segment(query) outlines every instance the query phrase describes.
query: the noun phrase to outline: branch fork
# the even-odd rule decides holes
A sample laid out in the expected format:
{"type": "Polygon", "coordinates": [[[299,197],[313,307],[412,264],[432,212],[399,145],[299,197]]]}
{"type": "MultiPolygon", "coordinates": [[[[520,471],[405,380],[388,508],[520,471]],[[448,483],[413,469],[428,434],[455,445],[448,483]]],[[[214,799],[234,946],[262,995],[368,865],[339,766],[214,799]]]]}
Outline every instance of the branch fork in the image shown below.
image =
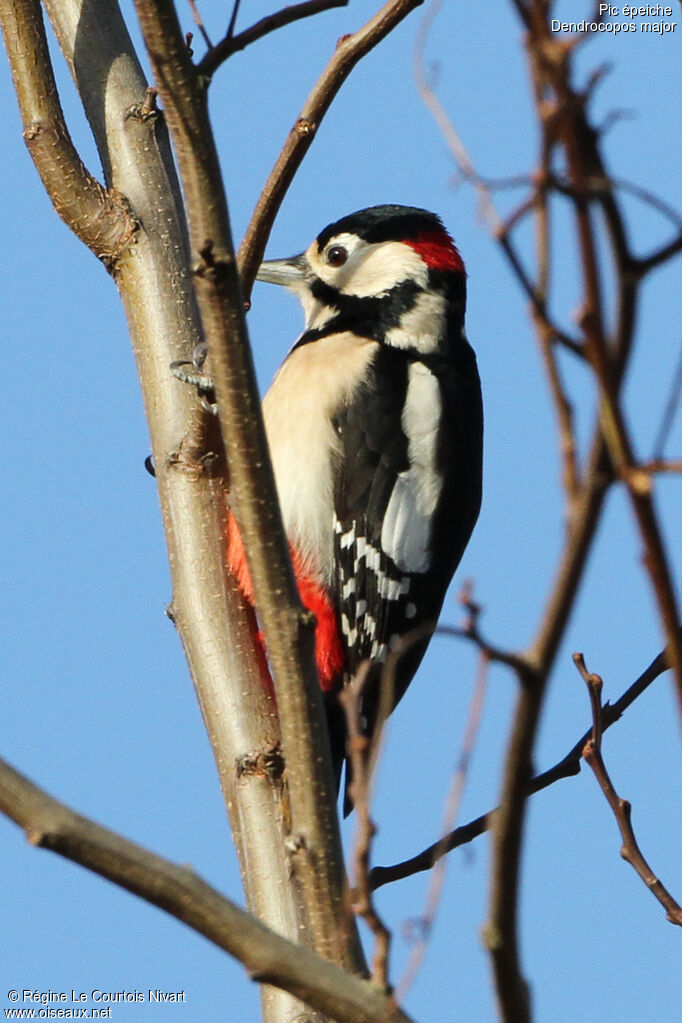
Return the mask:
{"type": "Polygon", "coordinates": [[[592,733],[583,747],[582,755],[598,782],[614,815],[622,838],[621,857],[630,864],[665,910],[668,921],[677,926],[682,926],[682,908],[651,869],[638,844],[632,824],[632,809],[629,801],[620,797],[616,791],[604,761],[602,751],[602,714],[601,695],[603,684],[600,676],[587,670],[582,652],[573,655],[574,663],[588,689],[593,721],[592,733]]]}

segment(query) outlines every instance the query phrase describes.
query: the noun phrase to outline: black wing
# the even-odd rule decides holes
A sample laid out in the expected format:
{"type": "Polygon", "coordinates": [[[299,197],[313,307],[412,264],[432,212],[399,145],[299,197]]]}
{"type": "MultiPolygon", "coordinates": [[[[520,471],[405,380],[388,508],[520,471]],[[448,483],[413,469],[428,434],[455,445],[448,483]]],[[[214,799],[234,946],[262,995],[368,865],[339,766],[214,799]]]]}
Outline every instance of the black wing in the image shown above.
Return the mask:
{"type": "MultiPolygon", "coordinates": [[[[473,350],[463,341],[455,358],[428,357],[384,345],[377,351],[370,379],[335,420],[342,442],[342,459],[335,490],[335,596],[350,678],[367,659],[374,665],[362,709],[369,735],[374,728],[382,663],[399,638],[421,623],[435,624],[450,581],[472,531],[480,507],[482,427],[480,388],[473,350]],[[431,477],[424,480],[410,474],[411,462],[419,451],[419,440],[432,456],[431,477]],[[422,389],[412,392],[409,416],[405,412],[408,390],[416,379],[422,389]],[[418,506],[423,490],[432,507],[422,516],[418,506]],[[415,398],[434,396],[436,408],[421,407],[415,398]]],[[[411,645],[399,661],[388,711],[398,702],[415,672],[428,643],[428,637],[411,645]]]]}

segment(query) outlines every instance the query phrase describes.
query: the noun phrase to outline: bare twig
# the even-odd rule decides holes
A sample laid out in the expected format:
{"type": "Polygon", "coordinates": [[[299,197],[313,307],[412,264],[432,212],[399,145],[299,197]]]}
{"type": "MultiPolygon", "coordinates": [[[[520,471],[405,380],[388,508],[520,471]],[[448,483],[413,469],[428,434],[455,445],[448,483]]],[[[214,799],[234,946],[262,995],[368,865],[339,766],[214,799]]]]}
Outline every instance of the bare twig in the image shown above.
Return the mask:
{"type": "Polygon", "coordinates": [[[424,0],[388,0],[364,26],[352,34],[341,37],[334,53],[308,97],[284,145],[259,198],[239,250],[238,259],[244,296],[248,299],[273,221],[291,182],[314,138],[321,121],[341,86],[357,63],[382,40],[413,10],[424,0]]]}
{"type": "MultiPolygon", "coordinates": [[[[499,242],[522,288],[532,303],[535,314],[543,324],[550,338],[580,357],[585,357],[581,345],[552,321],[543,292],[531,280],[511,239],[511,231],[535,208],[537,201],[537,185],[530,194],[503,222],[492,200],[492,191],[498,189],[498,184],[487,180],[479,174],[455,126],[427,79],[424,66],[424,55],[427,38],[433,22],[442,7],[442,0],[436,0],[429,7],[422,20],[415,47],[414,58],[415,77],[419,94],[432,115],[454,159],[462,179],[470,183],[478,196],[481,210],[491,235],[499,242]]],[[[513,179],[515,184],[522,179],[513,179]]]]}
{"type": "Polygon", "coordinates": [[[436,634],[456,638],[466,639],[474,643],[481,653],[488,661],[503,664],[515,670],[522,670],[525,663],[522,657],[511,651],[494,646],[483,636],[479,623],[483,609],[473,598],[473,583],[467,579],[462,586],[457,598],[458,602],[464,607],[467,617],[462,627],[440,625],[434,630],[436,634]]]}
{"type": "Polygon", "coordinates": [[[573,406],[566,391],[556,353],[552,334],[546,319],[536,314],[536,331],[540,340],[540,345],[549,387],[552,397],[557,420],[559,436],[559,449],[562,465],[562,480],[565,493],[570,504],[576,499],[580,486],[580,478],[576,437],[574,427],[574,415],[573,406]]]}
{"type": "Polygon", "coordinates": [[[602,680],[600,676],[587,671],[582,653],[575,653],[572,658],[588,689],[592,711],[593,725],[591,734],[585,744],[582,755],[592,770],[612,810],[622,837],[621,855],[635,870],[655,897],[666,910],[668,921],[682,927],[682,908],[653,873],[641,851],[631,823],[631,804],[618,796],[604,762],[601,747],[603,730],[601,700],[602,680]]]}
{"type": "Polygon", "coordinates": [[[577,93],[571,86],[571,55],[576,43],[559,46],[549,27],[549,5],[536,3],[523,12],[524,24],[529,31],[526,39],[535,89],[537,116],[550,144],[564,147],[574,194],[573,203],[583,279],[582,326],[585,338],[585,350],[601,386],[601,436],[594,444],[585,479],[570,508],[568,536],[559,574],[536,640],[528,654],[529,671],[519,674],[520,692],[505,764],[505,778],[500,809],[495,816],[489,938],[501,1015],[507,1023],[530,1020],[527,987],[521,971],[517,932],[518,875],[523,829],[524,803],[533,747],[548,678],[586,560],[614,468],[626,477],[649,561],[649,568],[669,644],[669,654],[679,680],[682,661],[675,599],[654,510],[645,487],[651,481],[645,474],[635,475],[629,440],[620,412],[619,393],[623,372],[632,344],[638,284],[642,278],[635,268],[624,222],[613,189],[604,188],[596,200],[603,213],[616,275],[617,309],[616,328],[607,348],[601,278],[587,189],[590,178],[608,179],[599,150],[599,135],[586,117],[586,94],[577,93]]]}
{"type": "Polygon", "coordinates": [[[506,665],[508,667],[515,669],[523,665],[523,661],[519,654],[495,646],[486,639],[480,631],[478,625],[473,626],[467,625],[463,627],[440,625],[434,630],[435,634],[445,636],[470,640],[489,661],[506,665]]]}
{"type": "MultiPolygon", "coordinates": [[[[511,239],[510,229],[518,223],[512,216],[496,234],[497,239],[519,284],[531,302],[535,317],[541,322],[550,340],[557,343],[577,357],[584,359],[585,355],[582,343],[569,335],[566,331],[562,330],[550,315],[546,302],[541,295],[524,265],[511,239]]],[[[533,204],[525,203],[519,209],[519,219],[532,211],[533,204]]]]}
{"type": "MultiPolygon", "coordinates": [[[[411,858],[390,866],[375,866],[370,873],[370,884],[374,889],[423,871],[430,870],[438,860],[452,850],[470,842],[490,828],[495,810],[491,811],[454,830],[444,838],[426,848],[411,858]]],[[[628,707],[669,667],[665,651],[662,651],[645,670],[623,693],[615,703],[602,706],[602,733],[619,720],[628,707]]],[[[534,777],[529,784],[527,797],[552,785],[559,780],[579,774],[583,749],[591,734],[590,727],[571,748],[565,756],[552,767],[534,777]]]]}
{"type": "MultiPolygon", "coordinates": [[[[424,0],[389,0],[365,26],[353,34],[344,36],[339,40],[335,52],[311,92],[282,149],[257,202],[237,255],[237,263],[240,274],[243,302],[248,303],[258,266],[262,260],[265,248],[274,219],[295,174],[311,144],[322,120],[343,83],[361,58],[372,49],[396,27],[412,10],[421,4],[424,0]]],[[[210,415],[198,411],[194,426],[191,447],[198,450],[207,445],[211,428],[210,415]]],[[[316,13],[316,9],[305,4],[293,6],[305,8],[308,13],[316,13]]],[[[207,73],[202,61],[198,67],[198,72],[207,73]]],[[[204,60],[208,61],[212,54],[207,54],[204,60]]],[[[267,32],[273,23],[268,21],[267,32]]]]}
{"type": "Polygon", "coordinates": [[[213,48],[213,45],[207,32],[197,5],[196,0],[188,0],[194,21],[201,34],[205,44],[210,52],[213,48]]]}
{"type": "MultiPolygon", "coordinates": [[[[631,195],[658,212],[675,226],[678,230],[682,232],[682,214],[675,208],[647,189],[619,177],[591,174],[585,181],[585,196],[597,198],[607,196],[614,190],[631,195]]],[[[574,186],[570,179],[552,172],[549,177],[548,182],[553,189],[571,198],[575,198],[577,194],[574,186]]]]}
{"type": "Polygon", "coordinates": [[[682,231],[667,243],[652,252],[649,256],[643,257],[634,261],[634,270],[640,277],[643,276],[681,252],[682,252],[682,231]]]}
{"type": "Polygon", "coordinates": [[[678,409],[682,392],[682,346],[679,353],[677,364],[661,421],[656,436],[653,447],[653,461],[663,461],[665,449],[678,409]]]}
{"type": "MultiPolygon", "coordinates": [[[[479,731],[487,683],[489,659],[485,653],[481,651],[476,679],[471,699],[465,732],[447,800],[442,825],[443,843],[451,832],[458,813],[469,770],[470,763],[479,731]]],[[[418,922],[417,938],[397,989],[396,998],[399,1004],[403,1002],[416,977],[424,957],[428,940],[433,928],[444,885],[446,860],[437,843],[434,855],[435,869],[430,879],[425,908],[418,922]]]]}
{"type": "Polygon", "coordinates": [[[388,993],[391,989],[389,979],[389,959],[391,940],[391,933],[380,916],[373,901],[369,881],[369,871],[372,843],[377,830],[370,813],[371,793],[371,741],[362,731],[360,723],[361,714],[360,709],[362,695],[372,663],[367,660],[360,668],[356,675],[338,696],[344,710],[347,728],[347,747],[352,774],[352,780],[350,792],[356,814],[357,823],[356,838],[353,851],[354,876],[353,909],[365,922],[374,936],[375,944],[371,968],[371,980],[381,990],[388,993]]]}
{"type": "MultiPolygon", "coordinates": [[[[556,337],[553,333],[546,314],[542,316],[537,309],[547,310],[551,276],[551,215],[547,183],[550,174],[553,146],[546,132],[542,133],[540,148],[540,170],[537,175],[537,189],[535,206],[537,269],[537,301],[533,301],[534,319],[550,390],[553,400],[559,431],[559,448],[563,469],[564,490],[570,503],[576,498],[579,485],[579,475],[577,459],[577,446],[573,423],[573,409],[565,390],[554,343],[556,337]]],[[[536,96],[536,102],[541,110],[541,98],[536,96]]]]}
{"type": "Polygon", "coordinates": [[[369,983],[280,936],[216,891],[189,868],[179,866],[76,813],[33,784],[0,759],[0,809],[24,829],[31,843],[58,853],[141,897],[172,915],[242,962],[253,979],[282,988],[335,1020],[357,1023],[409,1023],[408,1017],[396,1006],[394,1001],[369,983]]]}
{"type": "MultiPolygon", "coordinates": [[[[584,293],[580,319],[585,339],[585,353],[591,365],[599,387],[601,429],[613,467],[626,484],[644,550],[644,560],[670,650],[680,711],[682,714],[682,645],[678,638],[679,615],[676,595],[658,522],[651,477],[637,471],[630,434],[620,405],[618,379],[606,333],[598,250],[588,199],[591,182],[595,175],[605,183],[608,179],[598,149],[598,135],[587,119],[584,96],[578,95],[570,84],[570,69],[566,52],[564,62],[546,60],[546,47],[551,37],[545,14],[536,21],[536,34],[531,42],[538,93],[551,87],[558,103],[557,128],[565,153],[574,196],[573,209],[580,254],[584,293]]],[[[623,268],[626,275],[633,264],[623,224],[617,222],[613,190],[605,187],[600,200],[605,212],[616,250],[616,265],[623,268]]]]}
{"type": "MultiPolygon", "coordinates": [[[[586,562],[603,504],[604,496],[612,478],[601,437],[594,442],[584,487],[572,494],[567,538],[557,574],[535,642],[526,656],[518,659],[517,673],[520,689],[512,733],[507,751],[501,806],[496,815],[489,925],[485,932],[494,966],[498,996],[503,1019],[517,1023],[529,1020],[528,990],[521,972],[517,936],[517,897],[525,798],[531,774],[531,757],[547,681],[586,562]]],[[[532,302],[536,315],[546,322],[547,328],[556,331],[548,316],[544,296],[532,282],[512,244],[509,232],[535,205],[535,195],[522,203],[506,225],[501,225],[489,193],[473,166],[450,120],[426,83],[421,66],[421,51],[418,46],[417,55],[420,90],[446,138],[464,177],[470,181],[479,195],[489,228],[501,245],[513,270],[532,302]]],[[[517,9],[527,28],[543,20],[536,9],[517,2],[517,9]]],[[[623,312],[619,319],[624,339],[620,347],[626,347],[633,321],[630,307],[623,302],[623,312]]],[[[611,222],[614,235],[619,230],[615,215],[611,222]]],[[[568,345],[581,353],[581,346],[568,345]]],[[[535,96],[543,95],[538,87],[535,96]]]]}
{"type": "Polygon", "coordinates": [[[433,117],[454,158],[462,178],[470,183],[478,195],[481,210],[490,230],[494,235],[503,225],[492,200],[490,190],[476,171],[465,147],[451,120],[427,79],[424,61],[426,44],[434,21],[442,8],[443,0],[432,0],[423,16],[416,36],[413,60],[414,72],[418,93],[433,117]]]}
{"type": "Polygon", "coordinates": [[[639,468],[643,473],[664,474],[668,473],[675,474],[682,472],[682,459],[663,459],[659,458],[650,460],[641,464],[639,468]]]}
{"type": "Polygon", "coordinates": [[[233,38],[241,4],[241,0],[234,0],[233,7],[227,29],[226,36],[229,38],[233,38]]]}
{"type": "Polygon", "coordinates": [[[210,78],[215,72],[230,56],[262,38],[268,34],[294,22],[317,14],[330,9],[347,6],[349,0],[303,0],[303,2],[291,5],[261,19],[245,30],[234,36],[234,30],[239,3],[235,3],[232,16],[225,37],[213,47],[208,42],[209,50],[196,67],[202,75],[210,78]]]}
{"type": "Polygon", "coordinates": [[[529,29],[531,25],[531,17],[529,0],[512,0],[513,5],[516,9],[519,16],[525,27],[529,29]]]}
{"type": "Polygon", "coordinates": [[[547,675],[544,671],[528,669],[518,673],[519,691],[505,758],[500,804],[492,820],[492,859],[488,919],[483,931],[483,937],[491,959],[500,1014],[505,1023],[530,1023],[530,996],[528,986],[522,971],[518,937],[518,895],[526,798],[532,770],[532,752],[540,716],[547,675]]]}

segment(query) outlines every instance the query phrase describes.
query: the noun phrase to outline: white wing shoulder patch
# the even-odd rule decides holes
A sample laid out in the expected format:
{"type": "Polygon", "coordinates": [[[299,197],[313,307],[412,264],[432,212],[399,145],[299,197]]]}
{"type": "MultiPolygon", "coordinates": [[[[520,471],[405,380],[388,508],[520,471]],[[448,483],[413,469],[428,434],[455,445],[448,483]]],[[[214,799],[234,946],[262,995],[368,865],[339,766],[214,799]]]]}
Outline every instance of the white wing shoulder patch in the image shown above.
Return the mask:
{"type": "Polygon", "coordinates": [[[422,362],[413,362],[409,368],[407,392],[401,422],[408,444],[410,468],[398,475],[386,510],[381,532],[381,547],[401,572],[422,573],[428,569],[431,561],[431,537],[432,517],[442,489],[442,476],[437,467],[438,426],[441,418],[442,406],[441,392],[438,380],[422,362]]]}

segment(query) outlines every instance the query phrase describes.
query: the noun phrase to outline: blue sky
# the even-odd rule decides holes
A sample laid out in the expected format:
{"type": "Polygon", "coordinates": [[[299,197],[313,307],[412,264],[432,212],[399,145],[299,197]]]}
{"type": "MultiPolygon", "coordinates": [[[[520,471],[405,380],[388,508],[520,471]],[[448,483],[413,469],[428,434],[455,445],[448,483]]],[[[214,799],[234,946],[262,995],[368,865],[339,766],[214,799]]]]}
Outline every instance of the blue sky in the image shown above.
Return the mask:
{"type": "MultiPolygon", "coordinates": [[[[0,688],[0,751],[16,766],[70,805],[172,859],[191,864],[218,889],[241,901],[240,883],[210,752],[176,635],[163,612],[171,593],[154,484],[143,468],[148,440],[124,318],[109,276],[54,215],[24,148],[7,69],[0,74],[0,186],[4,200],[0,287],[5,356],[0,413],[5,441],[1,541],[3,684],[0,688]]],[[[522,295],[486,231],[470,191],[452,186],[453,164],[416,92],[410,63],[419,12],[354,71],[329,114],[285,201],[267,251],[272,258],[299,252],[329,222],[362,206],[391,201],[424,206],[441,214],[462,252],[469,272],[468,334],[478,354],[486,408],[485,491],[481,517],[442,618],[451,624],[462,618],[453,596],[464,577],[474,579],[486,634],[498,645],[522,649],[533,637],[559,550],[563,526],[554,422],[522,295]]],[[[679,933],[620,856],[617,828],[593,778],[585,772],[532,799],[523,871],[522,950],[538,1021],[558,1023],[596,1014],[603,1021],[680,1021],[679,933]]],[[[118,1021],[257,1019],[257,992],[238,964],[163,913],[51,854],[29,848],[14,825],[0,819],[1,1007],[8,989],[186,990],[185,1006],[134,1005],[111,1013],[118,1021]]],[[[588,724],[588,702],[569,655],[580,648],[613,701],[663,645],[628,503],[614,490],[553,678],[537,750],[539,769],[559,760],[588,724]]],[[[360,1],[284,30],[234,58],[212,85],[212,118],[223,160],[235,236],[238,240],[280,145],[339,35],[361,25],[375,8],[360,1]]],[[[376,862],[401,860],[435,839],[466,716],[476,659],[468,646],[439,637],[392,723],[378,788],[376,862]]],[[[536,140],[517,22],[509,5],[451,5],[440,15],[427,52],[440,66],[437,89],[482,174],[498,179],[533,167],[536,140]]],[[[599,121],[615,109],[632,112],[610,128],[605,147],[613,173],[680,204],[679,25],[671,36],[601,35],[583,49],[581,73],[605,61],[614,65],[594,100],[599,121]]],[[[619,792],[631,800],[636,831],[654,870],[682,898],[679,720],[668,676],[663,676],[605,739],[605,755],[619,792]]],[[[418,1020],[496,1019],[480,928],[485,919],[489,846],[486,836],[450,856],[445,890],[426,960],[405,1006],[418,1020]]],[[[652,277],[642,302],[636,348],[624,395],[638,455],[648,458],[679,353],[680,261],[652,277]]],[[[514,678],[494,668],[459,823],[494,805],[514,694],[514,678]]],[[[260,383],[265,387],[302,324],[296,301],[281,291],[257,284],[249,323],[260,383]]],[[[426,882],[421,876],[381,890],[378,905],[395,932],[394,981],[410,953],[403,926],[423,911],[426,882]]],[[[562,223],[555,241],[557,293],[567,319],[578,295],[573,237],[562,223]]],[[[668,237],[669,226],[640,202],[626,202],[636,251],[644,253],[668,237]]],[[[673,565],[680,566],[680,477],[661,480],[657,488],[673,565]]],[[[592,429],[592,385],[583,370],[566,364],[583,439],[592,429]]],[[[65,96],[66,116],[91,170],[100,166],[70,89],[65,96]]],[[[206,2],[203,16],[217,38],[225,12],[206,2]]],[[[244,7],[243,26],[270,10],[260,0],[244,7]]],[[[668,455],[682,454],[682,415],[669,440],[668,455]]],[[[558,17],[582,17],[573,4],[563,4],[558,17]]]]}

